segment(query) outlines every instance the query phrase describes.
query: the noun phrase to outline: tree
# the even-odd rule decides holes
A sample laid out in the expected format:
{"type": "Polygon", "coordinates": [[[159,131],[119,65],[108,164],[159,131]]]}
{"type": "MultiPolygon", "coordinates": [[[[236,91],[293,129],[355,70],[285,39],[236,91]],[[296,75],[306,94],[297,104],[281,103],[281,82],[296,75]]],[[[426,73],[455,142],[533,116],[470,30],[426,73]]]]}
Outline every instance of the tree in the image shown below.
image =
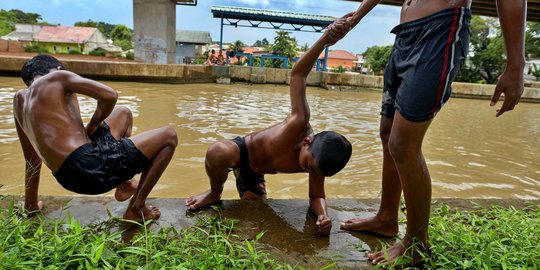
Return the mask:
{"type": "Polygon", "coordinates": [[[298,50],[299,51],[306,52],[309,48],[309,46],[306,42],[305,44],[299,47],[298,50]]]}
{"type": "Polygon", "coordinates": [[[116,25],[111,24],[103,22],[97,22],[90,19],[87,21],[81,21],[75,22],[74,26],[85,27],[92,27],[96,28],[108,38],[111,38],[111,33],[114,28],[116,25]]]}
{"type": "Polygon", "coordinates": [[[462,67],[455,81],[474,82],[495,83],[500,75],[504,71],[505,63],[505,58],[504,41],[501,35],[500,25],[497,19],[489,17],[473,16],[471,20],[470,29],[471,34],[469,48],[469,57],[462,67]]]}
{"type": "Polygon", "coordinates": [[[265,38],[261,39],[263,40],[257,40],[253,45],[253,47],[266,47],[270,45],[269,41],[265,38]]]}
{"type": "Polygon", "coordinates": [[[381,74],[384,70],[388,61],[390,54],[392,50],[392,45],[387,45],[385,46],[376,46],[368,47],[363,54],[367,66],[372,70],[374,74],[381,74]]]}
{"type": "Polygon", "coordinates": [[[526,53],[525,53],[528,58],[540,58],[540,23],[536,22],[529,22],[528,24],[527,22],[526,38],[525,47],[526,53]]]}
{"type": "MultiPolygon", "coordinates": [[[[289,65],[292,66],[292,61],[297,54],[297,46],[298,44],[295,38],[290,36],[291,32],[285,31],[277,31],[274,39],[274,43],[271,47],[274,54],[283,55],[289,57],[289,65]]],[[[281,61],[275,59],[267,62],[266,67],[272,67],[279,68],[281,65],[281,61]]]]}
{"type": "Polygon", "coordinates": [[[49,23],[41,21],[42,19],[41,15],[36,13],[26,13],[20,10],[14,9],[8,11],[0,8],[0,36],[6,35],[15,30],[15,24],[21,23],[24,24],[34,24],[49,25],[49,23]]]}
{"type": "Polygon", "coordinates": [[[243,41],[238,40],[234,42],[229,48],[234,51],[240,52],[244,50],[242,49],[247,46],[242,42],[243,41]]]}
{"type": "Polygon", "coordinates": [[[134,37],[133,31],[126,26],[122,24],[119,24],[115,26],[111,32],[111,37],[113,40],[113,44],[122,47],[123,50],[128,50],[133,48],[133,35],[134,37]]]}

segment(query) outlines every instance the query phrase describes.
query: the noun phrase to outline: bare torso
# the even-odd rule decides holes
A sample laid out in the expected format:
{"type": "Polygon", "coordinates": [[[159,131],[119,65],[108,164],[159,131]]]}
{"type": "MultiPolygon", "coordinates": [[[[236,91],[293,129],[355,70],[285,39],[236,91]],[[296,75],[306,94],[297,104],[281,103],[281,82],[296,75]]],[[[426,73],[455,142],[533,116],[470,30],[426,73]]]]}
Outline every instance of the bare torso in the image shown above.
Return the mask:
{"type": "Polygon", "coordinates": [[[454,7],[465,7],[470,8],[472,0],[405,0],[401,10],[400,23],[404,23],[425,17],[435,13],[441,10],[454,7]]]}
{"type": "Polygon", "coordinates": [[[14,111],[17,121],[37,153],[45,164],[55,173],[62,164],[66,157],[78,147],[89,142],[80,114],[79,104],[75,93],[72,93],[65,90],[62,85],[55,77],[55,73],[53,72],[38,79],[27,89],[18,91],[15,97],[14,107],[14,111]]]}
{"type": "Polygon", "coordinates": [[[292,131],[291,125],[288,118],[280,123],[259,132],[252,133],[246,136],[246,143],[249,155],[250,165],[255,172],[260,174],[293,173],[304,172],[299,161],[299,156],[302,140],[313,132],[309,124],[301,133],[292,131]]]}

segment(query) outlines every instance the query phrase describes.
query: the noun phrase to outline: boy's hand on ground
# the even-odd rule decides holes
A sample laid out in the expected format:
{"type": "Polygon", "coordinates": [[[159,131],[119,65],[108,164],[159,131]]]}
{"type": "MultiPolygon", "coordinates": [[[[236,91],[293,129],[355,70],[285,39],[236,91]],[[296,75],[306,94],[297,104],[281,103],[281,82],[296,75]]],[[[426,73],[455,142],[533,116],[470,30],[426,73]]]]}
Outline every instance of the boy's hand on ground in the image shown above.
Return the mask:
{"type": "Polygon", "coordinates": [[[332,227],[332,225],[331,221],[329,217],[324,215],[319,215],[316,224],[318,228],[318,230],[317,231],[319,235],[329,235],[332,227]]]}

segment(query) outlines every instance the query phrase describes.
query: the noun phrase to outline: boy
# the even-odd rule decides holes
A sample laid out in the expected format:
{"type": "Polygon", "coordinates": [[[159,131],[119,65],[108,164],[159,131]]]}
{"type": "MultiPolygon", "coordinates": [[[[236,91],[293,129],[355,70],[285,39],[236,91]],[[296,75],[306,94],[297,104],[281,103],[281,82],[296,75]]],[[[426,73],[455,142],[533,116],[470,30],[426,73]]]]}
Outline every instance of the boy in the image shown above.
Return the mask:
{"type": "Polygon", "coordinates": [[[322,235],[328,235],[331,228],[331,222],[328,216],[325,199],[324,184],[325,177],[334,175],[344,167],[350,158],[352,150],[350,142],[343,136],[335,132],[327,131],[314,135],[309,123],[310,113],[306,97],[306,78],[323,49],[341,39],[349,29],[344,17],[328,27],[324,34],[300,60],[294,67],[291,73],[290,91],[291,103],[291,114],[282,122],[263,130],[249,134],[243,138],[239,137],[232,140],[217,141],[207,149],[205,164],[207,174],[210,179],[211,190],[186,199],[186,204],[189,210],[195,210],[219,200],[229,171],[234,170],[237,188],[242,199],[262,199],[266,198],[264,174],[308,172],[309,176],[309,187],[310,209],[317,217],[318,232],[322,235]]]}
{"type": "Polygon", "coordinates": [[[138,221],[160,218],[160,210],[156,207],[146,205],[145,200],[172,158],[177,144],[177,137],[174,129],[167,127],[152,130],[130,137],[133,123],[131,111],[124,107],[116,107],[117,93],[111,88],[98,82],[81,77],[74,73],[64,70],[64,66],[54,57],[47,55],[38,55],[25,63],[22,69],[22,79],[29,88],[18,91],[14,98],[14,108],[15,124],[26,162],[25,177],[25,210],[30,212],[39,211],[44,207],[42,201],[38,201],[38,187],[42,161],[48,167],[61,185],[71,191],[83,194],[97,194],[104,193],[116,188],[115,198],[121,202],[132,197],[123,218],[138,221]],[[77,94],[85,95],[97,100],[97,107],[89,123],[84,127],[81,117],[77,98],[77,94]],[[143,172],[139,183],[132,179],[134,175],[143,172]]]}
{"type": "MultiPolygon", "coordinates": [[[[391,237],[398,235],[398,214],[400,197],[403,190],[407,213],[407,228],[403,239],[386,250],[373,253],[368,256],[373,263],[394,263],[404,254],[413,259],[411,264],[421,263],[423,259],[417,248],[411,248],[418,242],[425,253],[429,254],[428,232],[431,198],[431,179],[421,150],[423,139],[435,115],[449,98],[451,93],[451,84],[467,55],[469,44],[470,0],[405,0],[401,10],[400,24],[391,31],[397,35],[394,46],[384,74],[384,88],[380,130],[383,152],[382,195],[380,208],[376,216],[365,219],[352,219],[341,224],[341,229],[372,232],[391,237]]],[[[523,90],[524,39],[526,0],[514,1],[496,0],[507,52],[507,66],[498,83],[490,105],[495,105],[504,91],[505,99],[496,116],[513,109],[518,102],[523,90]]],[[[355,14],[349,18],[351,26],[355,26],[380,0],[364,0],[355,14]]]]}

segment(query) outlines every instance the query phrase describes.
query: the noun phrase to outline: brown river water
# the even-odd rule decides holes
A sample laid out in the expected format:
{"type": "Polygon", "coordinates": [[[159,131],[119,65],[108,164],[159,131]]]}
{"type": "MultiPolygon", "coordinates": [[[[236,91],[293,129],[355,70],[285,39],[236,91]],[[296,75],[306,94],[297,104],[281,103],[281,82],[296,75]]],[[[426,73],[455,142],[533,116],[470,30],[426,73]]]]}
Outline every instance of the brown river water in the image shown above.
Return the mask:
{"type": "MultiPolygon", "coordinates": [[[[540,104],[521,103],[512,111],[496,119],[495,108],[489,106],[489,101],[483,100],[452,98],[436,118],[426,136],[423,150],[432,178],[434,198],[469,198],[540,199],[540,104]]],[[[179,144],[172,161],[150,196],[183,198],[207,190],[209,185],[204,169],[204,158],[207,147],[215,141],[221,139],[228,139],[262,129],[283,120],[290,111],[289,88],[285,85],[250,85],[239,83],[229,85],[207,84],[176,84],[113,82],[103,82],[119,91],[118,105],[128,106],[134,113],[134,134],[164,125],[175,128],[179,136],[179,144]]],[[[353,155],[347,166],[336,175],[326,180],[326,193],[328,198],[380,198],[382,152],[378,135],[379,113],[381,96],[380,91],[367,89],[356,92],[335,92],[313,87],[308,87],[308,100],[311,110],[312,125],[315,131],[332,130],[345,134],[353,145],[353,155]]],[[[24,87],[22,80],[16,77],[0,77],[0,194],[24,195],[24,161],[14,125],[12,113],[12,99],[16,90],[24,87]]],[[[278,174],[267,176],[268,197],[277,199],[307,198],[307,174],[278,174]]],[[[52,176],[47,167],[43,165],[39,193],[43,195],[76,195],[61,187],[52,176]]],[[[79,97],[84,121],[88,121],[96,105],[94,99],[79,97]]],[[[233,173],[225,184],[224,199],[238,199],[233,173]]]]}

